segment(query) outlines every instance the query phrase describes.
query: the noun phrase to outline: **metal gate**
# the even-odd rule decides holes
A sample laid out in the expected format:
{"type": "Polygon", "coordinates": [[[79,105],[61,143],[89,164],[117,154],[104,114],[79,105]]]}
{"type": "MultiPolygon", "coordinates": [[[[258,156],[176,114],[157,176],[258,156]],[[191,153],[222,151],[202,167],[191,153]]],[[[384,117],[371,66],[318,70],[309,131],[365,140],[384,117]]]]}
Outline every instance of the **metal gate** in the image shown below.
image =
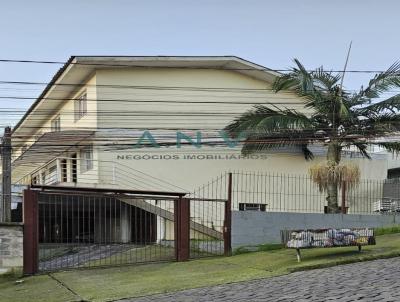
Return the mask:
{"type": "Polygon", "coordinates": [[[184,198],[185,193],[130,191],[110,191],[99,189],[54,187],[41,187],[24,191],[24,217],[25,225],[24,270],[26,274],[75,268],[99,267],[165,261],[183,261],[193,258],[230,254],[230,247],[223,241],[231,230],[225,226],[231,221],[226,219],[226,200],[200,199],[192,199],[184,198]]]}

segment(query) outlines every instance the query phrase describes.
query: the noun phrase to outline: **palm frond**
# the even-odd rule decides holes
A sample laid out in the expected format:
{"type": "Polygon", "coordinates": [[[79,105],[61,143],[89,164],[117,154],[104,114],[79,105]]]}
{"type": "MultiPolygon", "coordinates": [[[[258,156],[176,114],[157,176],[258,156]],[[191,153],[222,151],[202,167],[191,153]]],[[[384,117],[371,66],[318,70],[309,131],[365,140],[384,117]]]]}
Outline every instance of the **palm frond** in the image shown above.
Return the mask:
{"type": "Polygon", "coordinates": [[[373,99],[379,97],[381,93],[389,90],[396,87],[400,87],[400,62],[395,62],[385,71],[376,75],[373,79],[370,80],[368,85],[365,89],[361,89],[357,96],[358,99],[362,98],[373,99]]]}
{"type": "Polygon", "coordinates": [[[314,143],[324,143],[335,142],[341,147],[355,146],[362,156],[371,158],[367,150],[368,145],[378,145],[392,152],[400,152],[400,142],[377,142],[372,139],[380,139],[400,130],[400,93],[384,100],[376,99],[384,92],[395,87],[400,87],[400,62],[396,62],[386,71],[376,75],[369,83],[366,88],[361,88],[358,93],[350,93],[342,90],[340,82],[342,75],[326,71],[321,67],[311,72],[305,69],[298,59],[294,59],[295,65],[289,73],[279,76],[272,85],[274,92],[285,90],[295,93],[304,100],[304,109],[312,113],[307,115],[295,110],[277,108],[271,104],[264,106],[257,106],[241,115],[224,128],[234,138],[246,134],[242,152],[246,154],[269,150],[285,146],[294,146],[298,151],[303,153],[306,159],[312,159],[313,155],[308,146],[314,143]]]}
{"type": "Polygon", "coordinates": [[[367,151],[367,149],[368,145],[366,143],[354,142],[353,143],[353,144],[358,150],[360,154],[364,157],[368,159],[371,159],[371,157],[367,151]]]}
{"type": "Polygon", "coordinates": [[[249,133],[261,131],[266,134],[278,131],[284,131],[290,129],[294,130],[298,129],[313,128],[312,121],[307,116],[294,110],[283,110],[277,109],[275,110],[265,106],[257,105],[254,109],[247,112],[240,116],[223,129],[228,132],[232,137],[236,137],[244,132],[249,133]]]}
{"type": "Polygon", "coordinates": [[[244,143],[242,150],[242,155],[248,155],[253,153],[262,152],[273,150],[277,150],[283,147],[294,147],[300,152],[304,154],[306,160],[310,160],[314,157],[313,153],[308,149],[308,145],[311,143],[323,142],[324,138],[313,136],[315,134],[311,131],[307,130],[301,130],[297,131],[289,131],[278,133],[272,133],[268,135],[262,132],[258,133],[253,133],[247,137],[244,143]]]}
{"type": "Polygon", "coordinates": [[[338,85],[341,78],[341,74],[334,74],[330,72],[325,71],[321,66],[311,73],[311,75],[317,87],[319,87],[323,88],[328,91],[334,89],[335,86],[338,85]]]}
{"type": "Polygon", "coordinates": [[[272,89],[276,92],[283,90],[294,90],[298,95],[303,96],[307,96],[312,93],[316,90],[314,86],[314,81],[311,75],[300,62],[298,59],[293,59],[297,66],[297,68],[293,68],[293,70],[289,73],[277,78],[272,85],[272,89]]]}
{"type": "Polygon", "coordinates": [[[358,130],[360,134],[364,133],[370,137],[380,137],[390,135],[394,132],[400,132],[400,113],[390,112],[384,112],[379,114],[368,116],[368,118],[363,119],[358,122],[359,129],[358,130]]]}
{"type": "Polygon", "coordinates": [[[310,149],[308,148],[308,144],[303,144],[301,145],[302,151],[306,160],[312,160],[314,159],[314,155],[310,149]]]}
{"type": "Polygon", "coordinates": [[[376,145],[382,147],[387,150],[387,151],[395,154],[399,154],[400,152],[400,142],[371,142],[368,144],[376,145]]]}
{"type": "Polygon", "coordinates": [[[383,111],[388,111],[395,112],[399,110],[400,110],[400,94],[397,94],[387,99],[380,101],[358,109],[356,110],[361,114],[366,114],[364,115],[373,114],[377,114],[383,111]]]}
{"type": "Polygon", "coordinates": [[[341,165],[333,165],[328,162],[323,162],[314,165],[310,167],[309,172],[312,180],[318,185],[320,192],[326,192],[331,184],[337,184],[339,190],[344,182],[350,188],[354,188],[359,184],[361,175],[359,167],[353,164],[341,165]]]}

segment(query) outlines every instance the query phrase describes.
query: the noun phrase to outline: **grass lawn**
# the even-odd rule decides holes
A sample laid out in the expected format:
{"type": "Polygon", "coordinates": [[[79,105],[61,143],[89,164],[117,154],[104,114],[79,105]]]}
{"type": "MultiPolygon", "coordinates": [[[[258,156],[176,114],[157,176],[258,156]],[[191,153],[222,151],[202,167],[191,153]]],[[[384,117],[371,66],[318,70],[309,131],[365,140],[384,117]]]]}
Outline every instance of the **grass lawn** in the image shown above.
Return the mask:
{"type": "Polygon", "coordinates": [[[364,247],[362,252],[358,254],[357,247],[317,249],[303,250],[301,263],[297,263],[294,250],[276,249],[258,252],[241,254],[230,257],[219,257],[197,260],[181,263],[172,262],[108,268],[104,269],[90,269],[69,271],[24,278],[24,282],[20,284],[15,284],[15,279],[9,278],[0,278],[0,301],[78,301],[82,300],[93,301],[108,301],[128,297],[132,297],[205,286],[268,277],[285,274],[293,271],[380,258],[400,256],[400,234],[385,234],[377,237],[377,245],[364,247]],[[78,295],[75,295],[52,278],[56,278],[78,295]]]}

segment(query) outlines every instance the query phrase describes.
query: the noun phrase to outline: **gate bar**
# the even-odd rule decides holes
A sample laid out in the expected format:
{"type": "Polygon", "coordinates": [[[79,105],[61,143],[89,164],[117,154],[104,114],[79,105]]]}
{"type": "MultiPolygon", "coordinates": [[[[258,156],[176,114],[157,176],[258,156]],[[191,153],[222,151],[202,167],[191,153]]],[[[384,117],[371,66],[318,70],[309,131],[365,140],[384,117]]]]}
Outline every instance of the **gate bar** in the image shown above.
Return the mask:
{"type": "Polygon", "coordinates": [[[228,189],[227,187],[228,192],[227,201],[225,202],[224,225],[223,233],[224,241],[224,255],[227,256],[231,256],[232,251],[231,242],[231,218],[232,196],[232,173],[228,173],[228,189]]]}
{"type": "Polygon", "coordinates": [[[26,275],[32,275],[38,273],[38,193],[35,191],[29,189],[25,189],[23,195],[23,217],[24,227],[23,250],[23,273],[26,275]]]}
{"type": "Polygon", "coordinates": [[[175,201],[175,251],[176,261],[187,261],[190,256],[190,199],[184,198],[180,198],[175,201]]]}

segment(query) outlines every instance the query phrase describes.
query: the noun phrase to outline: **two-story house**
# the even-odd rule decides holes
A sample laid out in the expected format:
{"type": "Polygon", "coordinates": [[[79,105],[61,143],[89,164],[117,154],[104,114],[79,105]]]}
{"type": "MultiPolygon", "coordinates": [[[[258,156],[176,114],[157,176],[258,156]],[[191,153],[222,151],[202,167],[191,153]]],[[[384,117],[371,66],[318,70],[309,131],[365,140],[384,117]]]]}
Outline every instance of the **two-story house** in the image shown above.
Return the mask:
{"type": "MultiPolygon", "coordinates": [[[[290,92],[274,93],[270,85],[279,73],[234,56],[191,57],[74,56],[59,71],[13,130],[13,182],[23,184],[45,184],[73,186],[163,190],[175,190],[191,192],[214,177],[228,171],[251,171],[307,174],[310,164],[297,149],[278,149],[274,152],[242,157],[239,144],[220,131],[236,117],[256,104],[261,104],[304,111],[303,100],[290,92]]],[[[355,161],[360,167],[364,179],[386,179],[388,166],[387,154],[373,153],[373,160],[365,160],[349,152],[343,159],[355,161]]],[[[325,150],[320,146],[315,146],[316,161],[325,160],[325,150]]],[[[304,202],[310,202],[305,195],[292,195],[294,199],[305,198],[304,202]]],[[[277,201],[271,200],[267,202],[272,208],[277,201]]],[[[315,202],[320,206],[322,198],[318,197],[315,202]]],[[[290,210],[291,200],[285,200],[290,210]]],[[[252,202],[266,203],[253,198],[252,202]]]]}
{"type": "MultiPolygon", "coordinates": [[[[14,128],[12,134],[13,153],[12,178],[14,184],[35,184],[50,185],[192,192],[216,176],[229,171],[250,171],[307,174],[310,164],[297,149],[277,149],[273,152],[242,157],[239,143],[226,136],[221,130],[236,117],[256,104],[261,104],[304,111],[303,100],[290,92],[274,93],[270,85],[279,73],[234,56],[202,57],[142,57],[74,56],[60,69],[41,94],[14,128]]],[[[282,201],[279,184],[262,184],[264,193],[270,190],[269,194],[258,194],[257,190],[251,191],[251,203],[263,204],[262,210],[272,210],[279,203],[285,202],[288,210],[302,202],[310,204],[314,201],[317,212],[325,196],[316,194],[312,195],[287,193],[282,201]],[[272,200],[260,200],[267,197],[272,200]]],[[[386,179],[388,166],[387,154],[373,154],[373,160],[365,160],[349,152],[343,155],[344,159],[357,162],[364,178],[386,179]]],[[[154,240],[168,239],[165,229],[173,229],[168,217],[148,212],[141,207],[141,215],[151,215],[149,229],[157,230],[154,240]]],[[[95,213],[85,213],[98,225],[114,225],[100,213],[107,212],[105,207],[95,213]]],[[[238,203],[247,204],[246,188],[237,188],[237,203],[233,206],[238,209],[238,203]]],[[[121,226],[128,221],[124,216],[132,204],[124,200],[119,219],[121,226]]],[[[325,151],[322,146],[315,146],[316,161],[325,160],[325,151]]],[[[198,221],[214,232],[213,221],[198,221]]],[[[54,222],[40,225],[44,229],[55,229],[54,222]]],[[[119,240],[128,241],[134,235],[121,234],[119,240]]],[[[70,234],[80,237],[79,230],[71,229],[70,234]]],[[[295,183],[297,190],[311,190],[295,183]]],[[[67,225],[77,224],[72,220],[67,225]]],[[[75,218],[71,211],[70,220],[75,218]]]]}

